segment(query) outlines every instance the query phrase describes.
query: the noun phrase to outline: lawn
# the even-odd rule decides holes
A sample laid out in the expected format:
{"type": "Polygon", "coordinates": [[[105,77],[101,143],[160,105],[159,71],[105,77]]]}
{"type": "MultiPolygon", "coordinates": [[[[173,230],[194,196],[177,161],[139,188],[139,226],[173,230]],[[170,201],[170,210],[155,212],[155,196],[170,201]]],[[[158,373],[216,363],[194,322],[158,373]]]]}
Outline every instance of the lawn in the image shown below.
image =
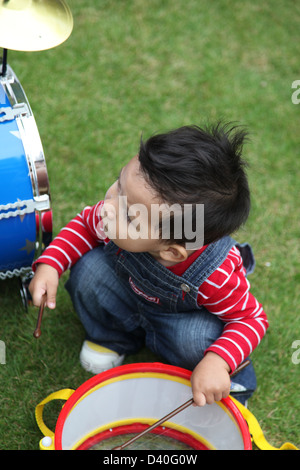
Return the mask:
{"type": "MultiPolygon", "coordinates": [[[[203,124],[219,119],[238,122],[248,127],[251,139],[245,148],[252,198],[252,211],[246,226],[235,235],[238,240],[251,242],[256,256],[256,269],[250,280],[253,292],[263,304],[270,321],[270,327],[265,338],[252,355],[258,377],[258,390],[249,403],[249,408],[258,420],[269,442],[277,447],[287,440],[300,447],[300,410],[299,399],[300,355],[291,345],[300,338],[299,311],[299,184],[300,174],[299,143],[300,105],[292,103],[292,82],[300,79],[299,48],[300,5],[292,0],[238,2],[231,0],[97,0],[69,0],[74,19],[74,28],[69,40],[56,48],[41,52],[8,52],[8,61],[20,80],[34,113],[43,144],[49,175],[54,223],[54,234],[86,205],[92,205],[102,198],[122,166],[137,152],[140,137],[188,124],[203,124]]],[[[40,339],[33,338],[38,309],[31,307],[25,312],[20,297],[17,279],[0,282],[0,340],[5,343],[6,363],[0,365],[0,448],[4,450],[37,449],[41,435],[34,418],[35,406],[49,394],[62,388],[76,388],[91,376],[80,367],[78,357],[84,334],[64,287],[65,273],[60,285],[56,311],[45,311],[40,339]]],[[[151,361],[156,359],[145,349],[139,355],[127,358],[127,362],[151,361]]],[[[46,415],[48,426],[54,430],[58,410],[52,408],[46,415]]]]}

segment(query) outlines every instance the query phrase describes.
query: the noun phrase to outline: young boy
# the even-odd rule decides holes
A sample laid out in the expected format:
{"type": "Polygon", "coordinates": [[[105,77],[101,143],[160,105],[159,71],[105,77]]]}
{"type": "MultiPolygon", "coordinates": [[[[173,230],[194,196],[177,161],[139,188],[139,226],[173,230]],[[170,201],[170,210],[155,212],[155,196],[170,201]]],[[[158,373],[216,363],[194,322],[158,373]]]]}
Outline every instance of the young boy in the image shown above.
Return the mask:
{"type": "MultiPolygon", "coordinates": [[[[80,356],[82,366],[94,374],[121,364],[126,354],[136,353],[144,344],[171,364],[193,370],[191,380],[194,402],[199,406],[219,400],[230,393],[230,375],[247,357],[259,343],[266,331],[268,322],[262,307],[250,292],[250,286],[246,276],[246,268],[251,268],[251,250],[244,245],[240,246],[230,237],[247,219],[250,207],[249,189],[241,154],[246,133],[238,128],[218,124],[209,130],[189,125],[161,135],[155,135],[140,144],[139,153],[123,167],[116,182],[108,190],[104,200],[91,207],[87,207],[64,228],[34,264],[35,275],[29,287],[35,305],[40,306],[42,294],[47,293],[46,305],[51,309],[55,307],[56,292],[61,274],[71,267],[71,274],[66,286],[86,333],[80,356]],[[248,266],[244,265],[241,253],[247,259],[248,266]]],[[[256,385],[254,369],[252,363],[236,376],[238,398],[243,403],[253,392],[256,385]]]]}

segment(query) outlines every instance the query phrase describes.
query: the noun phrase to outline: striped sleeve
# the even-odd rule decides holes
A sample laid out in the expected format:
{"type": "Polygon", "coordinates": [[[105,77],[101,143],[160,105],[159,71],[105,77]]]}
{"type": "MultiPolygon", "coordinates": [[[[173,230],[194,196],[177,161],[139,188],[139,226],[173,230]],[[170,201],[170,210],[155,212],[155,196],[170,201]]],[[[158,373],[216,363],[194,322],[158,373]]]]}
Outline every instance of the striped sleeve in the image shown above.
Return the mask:
{"type": "Polygon", "coordinates": [[[96,247],[101,243],[106,243],[109,241],[106,237],[103,228],[102,220],[100,216],[100,212],[104,201],[101,201],[92,207],[85,207],[82,212],[69,222],[59,233],[42,254],[33,264],[33,270],[34,272],[38,263],[45,263],[55,268],[61,277],[63,272],[70,268],[86,253],[96,247]]]}
{"type": "Polygon", "coordinates": [[[224,262],[200,287],[198,293],[198,304],[203,306],[213,314],[218,316],[224,323],[224,328],[221,336],[206,350],[214,352],[221,356],[229,365],[233,372],[239,364],[256,348],[265,334],[268,327],[268,321],[262,306],[250,292],[250,285],[248,280],[245,275],[246,273],[239,250],[233,246],[224,262]]]}

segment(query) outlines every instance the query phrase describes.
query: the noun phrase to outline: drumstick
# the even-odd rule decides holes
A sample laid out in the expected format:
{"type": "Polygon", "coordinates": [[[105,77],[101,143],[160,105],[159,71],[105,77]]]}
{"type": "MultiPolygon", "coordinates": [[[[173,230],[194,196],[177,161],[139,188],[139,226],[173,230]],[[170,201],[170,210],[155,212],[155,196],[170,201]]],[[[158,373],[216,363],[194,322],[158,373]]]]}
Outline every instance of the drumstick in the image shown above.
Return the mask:
{"type": "MultiPolygon", "coordinates": [[[[112,450],[122,450],[140,438],[165,422],[191,405],[193,404],[194,400],[191,398],[180,406],[162,418],[155,422],[155,423],[127,441],[119,446],[114,447],[112,450]]],[[[233,377],[237,374],[247,366],[248,366],[251,361],[247,360],[240,364],[237,368],[230,376],[233,377]]]]}
{"type": "Polygon", "coordinates": [[[47,296],[45,293],[42,297],[38,315],[38,319],[37,321],[36,328],[34,331],[33,335],[36,339],[40,337],[41,333],[41,326],[42,318],[47,296]]]}
{"type": "Polygon", "coordinates": [[[114,447],[112,450],[123,450],[123,449],[131,444],[163,423],[188,407],[193,403],[193,397],[186,402],[159,420],[155,422],[155,423],[126,442],[119,446],[114,447]]]}

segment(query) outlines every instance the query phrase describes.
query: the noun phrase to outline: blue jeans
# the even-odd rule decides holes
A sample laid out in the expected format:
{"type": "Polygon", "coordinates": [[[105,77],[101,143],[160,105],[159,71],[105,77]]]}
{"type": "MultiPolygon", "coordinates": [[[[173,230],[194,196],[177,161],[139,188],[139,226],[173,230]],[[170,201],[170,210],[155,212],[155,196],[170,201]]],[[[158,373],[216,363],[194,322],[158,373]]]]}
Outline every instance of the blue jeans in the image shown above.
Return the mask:
{"type": "MultiPolygon", "coordinates": [[[[121,253],[112,242],[106,247],[101,246],[84,255],[71,270],[71,274],[66,286],[80,320],[85,328],[87,339],[122,354],[135,354],[145,345],[168,363],[191,370],[197,365],[202,358],[206,349],[221,335],[224,326],[223,322],[203,308],[195,308],[193,287],[198,288],[198,273],[196,276],[197,280],[194,287],[195,272],[185,278],[180,278],[159,264],[150,255],[121,253]],[[183,299],[182,290],[183,280],[185,286],[189,286],[188,299],[183,299]]],[[[256,385],[254,369],[252,363],[233,379],[246,388],[246,399],[252,394],[256,385]]]]}

